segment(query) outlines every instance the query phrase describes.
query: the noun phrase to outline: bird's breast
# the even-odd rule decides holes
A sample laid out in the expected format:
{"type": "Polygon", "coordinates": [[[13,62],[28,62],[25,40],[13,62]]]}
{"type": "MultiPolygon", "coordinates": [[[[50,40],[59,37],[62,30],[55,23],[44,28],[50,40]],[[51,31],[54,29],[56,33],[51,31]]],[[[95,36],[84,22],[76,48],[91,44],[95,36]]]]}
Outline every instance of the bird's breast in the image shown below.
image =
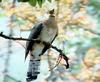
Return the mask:
{"type": "Polygon", "coordinates": [[[41,39],[39,40],[45,41],[51,43],[52,41],[55,37],[57,33],[57,28],[52,28],[44,27],[41,33],[39,38],[41,39]]]}

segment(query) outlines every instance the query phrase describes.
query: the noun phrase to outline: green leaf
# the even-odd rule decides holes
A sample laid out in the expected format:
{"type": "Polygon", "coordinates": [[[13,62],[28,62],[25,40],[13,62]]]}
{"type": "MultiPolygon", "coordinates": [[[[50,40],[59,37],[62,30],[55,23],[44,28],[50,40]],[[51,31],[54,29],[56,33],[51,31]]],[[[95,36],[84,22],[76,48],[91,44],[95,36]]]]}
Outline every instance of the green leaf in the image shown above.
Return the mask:
{"type": "Polygon", "coordinates": [[[21,0],[24,2],[28,2],[30,0],[21,0]]]}
{"type": "Polygon", "coordinates": [[[50,2],[53,0],[48,0],[50,2]]]}
{"type": "Polygon", "coordinates": [[[42,0],[44,4],[45,1],[46,0],[42,0]]]}
{"type": "Polygon", "coordinates": [[[29,4],[33,6],[36,6],[37,0],[29,0],[29,4]]]}
{"type": "Polygon", "coordinates": [[[28,2],[30,0],[17,0],[20,2],[28,2]]]}
{"type": "Polygon", "coordinates": [[[44,0],[38,0],[38,3],[40,7],[42,7],[43,1],[44,0]]]}
{"type": "Polygon", "coordinates": [[[0,0],[1,3],[2,0],[0,0]]]}

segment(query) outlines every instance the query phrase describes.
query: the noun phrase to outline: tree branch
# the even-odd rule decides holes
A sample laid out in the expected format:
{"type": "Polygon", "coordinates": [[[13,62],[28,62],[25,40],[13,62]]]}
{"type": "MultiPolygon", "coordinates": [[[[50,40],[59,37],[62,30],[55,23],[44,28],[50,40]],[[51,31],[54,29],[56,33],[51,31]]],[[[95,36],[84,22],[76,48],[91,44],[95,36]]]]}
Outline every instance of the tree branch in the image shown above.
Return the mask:
{"type": "Polygon", "coordinates": [[[100,33],[98,33],[90,29],[82,28],[86,31],[88,31],[99,36],[100,36],[100,33]]]}
{"type": "Polygon", "coordinates": [[[59,55],[61,55],[66,62],[66,66],[65,64],[66,69],[70,67],[69,66],[68,60],[69,58],[65,55],[61,49],[59,49],[56,47],[52,45],[51,44],[44,41],[42,41],[35,39],[30,39],[19,37],[21,38],[7,36],[2,33],[4,32],[1,32],[0,35],[0,37],[7,39],[14,40],[19,40],[28,41],[32,41],[37,43],[41,43],[40,42],[44,44],[45,45],[49,46],[49,47],[54,49],[60,53],[59,55]]]}
{"type": "Polygon", "coordinates": [[[85,28],[80,25],[79,24],[77,28],[81,28],[84,29],[84,30],[96,35],[100,36],[100,33],[96,32],[91,29],[85,28]]]}

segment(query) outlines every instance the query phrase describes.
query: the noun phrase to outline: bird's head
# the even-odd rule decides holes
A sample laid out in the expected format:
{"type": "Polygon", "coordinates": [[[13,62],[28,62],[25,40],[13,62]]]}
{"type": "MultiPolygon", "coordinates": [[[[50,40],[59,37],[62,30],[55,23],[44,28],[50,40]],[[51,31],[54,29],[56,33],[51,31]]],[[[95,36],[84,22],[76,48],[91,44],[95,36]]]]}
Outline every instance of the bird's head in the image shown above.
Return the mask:
{"type": "Polygon", "coordinates": [[[55,25],[57,23],[55,17],[54,13],[55,15],[54,10],[53,8],[51,11],[50,9],[49,13],[48,11],[49,17],[45,22],[45,24],[50,25],[48,26],[55,25]]]}
{"type": "Polygon", "coordinates": [[[54,9],[49,11],[49,15],[48,22],[50,23],[54,23],[55,21],[54,9]]]}
{"type": "Polygon", "coordinates": [[[54,14],[54,9],[53,9],[49,11],[49,16],[51,17],[55,17],[54,14]]]}

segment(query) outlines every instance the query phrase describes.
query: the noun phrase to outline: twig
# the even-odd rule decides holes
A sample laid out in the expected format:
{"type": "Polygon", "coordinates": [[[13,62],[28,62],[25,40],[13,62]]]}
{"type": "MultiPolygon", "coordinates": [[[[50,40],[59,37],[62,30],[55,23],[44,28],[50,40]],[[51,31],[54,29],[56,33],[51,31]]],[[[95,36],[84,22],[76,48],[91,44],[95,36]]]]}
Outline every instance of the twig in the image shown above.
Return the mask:
{"type": "Polygon", "coordinates": [[[49,70],[50,71],[51,71],[60,64],[61,58],[62,60],[62,55],[59,55],[57,63],[54,67],[49,70]]]}
{"type": "Polygon", "coordinates": [[[100,36],[100,33],[98,33],[90,29],[82,28],[86,31],[88,31],[99,36],[100,36]]]}
{"type": "Polygon", "coordinates": [[[60,4],[59,6],[59,0],[55,0],[57,1],[57,11],[56,16],[56,20],[58,20],[59,11],[60,7],[59,8],[60,4]]]}
{"type": "Polygon", "coordinates": [[[100,33],[93,30],[92,29],[84,28],[80,25],[78,25],[70,23],[68,24],[66,23],[65,27],[67,25],[71,26],[70,25],[78,26],[73,28],[75,29],[76,28],[82,28],[84,30],[96,35],[100,36],[100,33]]]}
{"type": "Polygon", "coordinates": [[[61,54],[58,55],[61,55],[66,62],[66,65],[65,66],[67,70],[69,67],[69,63],[68,62],[69,58],[61,51],[63,50],[56,48],[58,47],[52,46],[50,46],[61,54]]]}
{"type": "Polygon", "coordinates": [[[10,37],[3,34],[3,32],[1,32],[0,35],[0,37],[2,37],[6,39],[14,40],[18,40],[29,41],[34,41],[32,42],[40,43],[40,42],[44,44],[45,45],[49,46],[49,47],[54,49],[60,53],[59,55],[61,55],[66,62],[66,66],[65,64],[67,70],[68,67],[69,69],[68,57],[63,53],[61,49],[59,49],[56,47],[52,45],[51,44],[44,41],[42,41],[35,39],[30,39],[19,37],[21,38],[14,37],[10,37]]]}

